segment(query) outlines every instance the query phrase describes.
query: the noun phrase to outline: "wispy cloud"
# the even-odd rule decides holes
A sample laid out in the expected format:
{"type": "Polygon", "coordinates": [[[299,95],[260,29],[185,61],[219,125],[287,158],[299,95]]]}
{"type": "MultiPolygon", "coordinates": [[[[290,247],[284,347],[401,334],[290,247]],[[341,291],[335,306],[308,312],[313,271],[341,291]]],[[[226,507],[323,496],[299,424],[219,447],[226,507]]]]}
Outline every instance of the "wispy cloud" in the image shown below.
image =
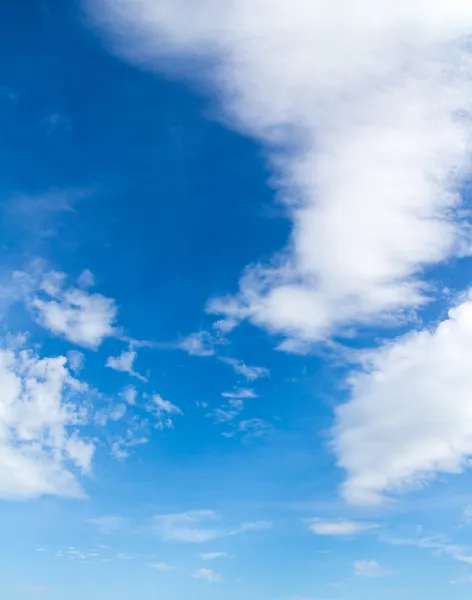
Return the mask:
{"type": "Polygon", "coordinates": [[[376,524],[357,521],[339,520],[334,520],[312,519],[309,524],[309,530],[318,535],[327,536],[352,536],[374,530],[380,527],[376,524]]]}
{"type": "Polygon", "coordinates": [[[232,391],[228,392],[222,392],[222,397],[226,398],[237,399],[250,399],[257,398],[257,394],[255,393],[253,389],[247,388],[236,388],[232,391]]]}
{"type": "Polygon", "coordinates": [[[265,378],[270,376],[270,372],[267,368],[258,366],[248,366],[242,361],[233,358],[225,357],[220,357],[220,361],[231,366],[236,373],[242,375],[249,381],[254,381],[260,378],[265,378]]]}
{"type": "Polygon", "coordinates": [[[393,572],[381,566],[377,561],[373,560],[359,560],[354,562],[353,567],[354,573],[356,577],[367,578],[377,578],[386,576],[392,574],[393,572]]]}
{"type": "Polygon", "coordinates": [[[229,556],[226,552],[205,552],[199,554],[200,559],[207,561],[215,560],[221,558],[225,558],[229,556]]]}
{"type": "Polygon", "coordinates": [[[175,542],[198,543],[202,543],[215,540],[221,538],[233,536],[251,532],[267,530],[272,527],[272,522],[266,521],[256,521],[243,523],[233,528],[228,528],[221,525],[221,516],[217,512],[210,510],[201,510],[197,511],[190,511],[183,513],[175,513],[155,516],[152,521],[152,527],[154,532],[165,541],[175,542]]]}
{"type": "Polygon", "coordinates": [[[118,357],[109,356],[106,363],[107,367],[115,370],[127,373],[131,376],[136,378],[143,382],[147,382],[147,378],[137,372],[133,369],[133,365],[135,360],[137,356],[137,352],[134,350],[127,351],[123,351],[118,357]]]}
{"type": "Polygon", "coordinates": [[[147,405],[147,410],[157,418],[157,422],[155,426],[157,429],[173,428],[172,416],[183,416],[183,412],[179,407],[164,399],[158,394],[154,394],[147,405]]]}

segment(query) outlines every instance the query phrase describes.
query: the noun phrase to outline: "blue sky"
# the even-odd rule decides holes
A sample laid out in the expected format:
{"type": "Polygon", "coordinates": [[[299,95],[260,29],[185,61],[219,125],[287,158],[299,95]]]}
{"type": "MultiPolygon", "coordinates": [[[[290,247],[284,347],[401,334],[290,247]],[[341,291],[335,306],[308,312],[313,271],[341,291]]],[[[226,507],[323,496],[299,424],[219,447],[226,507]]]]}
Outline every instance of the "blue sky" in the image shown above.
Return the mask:
{"type": "Polygon", "coordinates": [[[472,68],[468,37],[472,29],[472,8],[460,0],[430,3],[427,13],[421,0],[366,0],[353,7],[342,1],[224,0],[4,1],[0,23],[0,235],[2,254],[0,283],[0,594],[6,600],[127,598],[289,600],[349,600],[469,598],[472,579],[472,496],[469,469],[472,450],[471,369],[472,331],[470,185],[472,68]]]}

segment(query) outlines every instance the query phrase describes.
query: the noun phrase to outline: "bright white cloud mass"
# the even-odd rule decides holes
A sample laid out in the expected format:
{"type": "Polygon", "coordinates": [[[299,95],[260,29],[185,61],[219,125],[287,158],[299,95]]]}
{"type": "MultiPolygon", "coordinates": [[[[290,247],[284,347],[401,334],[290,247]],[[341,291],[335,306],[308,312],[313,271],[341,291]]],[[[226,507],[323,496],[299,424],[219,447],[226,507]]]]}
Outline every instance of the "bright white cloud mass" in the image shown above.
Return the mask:
{"type": "Polygon", "coordinates": [[[41,278],[39,293],[35,292],[30,302],[30,306],[39,323],[54,334],[65,337],[69,341],[83,347],[95,349],[102,343],[103,339],[115,335],[114,325],[117,314],[117,308],[114,300],[99,294],[73,287],[66,287],[66,274],[54,272],[48,272],[41,278]]]}
{"type": "Polygon", "coordinates": [[[43,495],[81,496],[82,492],[76,477],[77,470],[89,473],[95,445],[80,435],[79,428],[87,416],[81,408],[81,401],[88,388],[73,378],[67,368],[65,357],[41,358],[31,350],[21,346],[0,349],[0,499],[25,499],[43,495]]]}
{"type": "Polygon", "coordinates": [[[472,450],[472,406],[469,393],[472,388],[472,371],[469,366],[472,347],[472,296],[470,291],[463,302],[449,312],[449,317],[432,330],[424,330],[412,333],[366,356],[365,372],[353,374],[351,379],[352,399],[337,409],[337,422],[334,431],[334,446],[340,465],[348,471],[348,478],[343,488],[344,497],[352,502],[379,503],[384,494],[423,484],[439,473],[459,473],[467,467],[472,450]]]}
{"type": "Polygon", "coordinates": [[[115,32],[116,47],[129,59],[160,69],[167,54],[214,56],[212,76],[218,87],[229,124],[265,143],[276,174],[276,185],[294,223],[289,245],[268,264],[251,265],[243,274],[237,296],[211,300],[209,310],[234,322],[247,318],[261,326],[297,340],[318,340],[344,324],[385,320],[424,303],[429,295],[420,275],[424,267],[470,251],[470,232],[461,217],[459,187],[468,167],[470,148],[470,56],[464,38],[472,27],[472,6],[462,0],[429,3],[426,11],[423,0],[345,2],[265,0],[214,0],[203,3],[190,3],[185,0],[121,0],[117,2],[93,2],[94,15],[115,32]]]}

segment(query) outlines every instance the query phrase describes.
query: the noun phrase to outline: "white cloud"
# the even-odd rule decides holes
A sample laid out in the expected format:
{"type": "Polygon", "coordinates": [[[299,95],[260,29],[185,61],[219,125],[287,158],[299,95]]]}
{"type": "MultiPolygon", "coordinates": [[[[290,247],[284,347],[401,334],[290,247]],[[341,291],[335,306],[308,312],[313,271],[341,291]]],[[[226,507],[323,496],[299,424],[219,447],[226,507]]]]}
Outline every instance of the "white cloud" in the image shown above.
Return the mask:
{"type": "Polygon", "coordinates": [[[354,373],[350,379],[351,393],[349,401],[337,408],[333,445],[340,466],[347,470],[347,480],[343,487],[343,495],[348,501],[360,503],[378,503],[385,499],[385,493],[396,492],[424,483],[439,473],[459,473],[468,467],[472,449],[472,406],[469,393],[472,388],[472,371],[470,367],[470,354],[472,347],[472,292],[469,292],[461,304],[449,311],[449,316],[434,329],[414,332],[365,356],[365,372],[354,373]]]}
{"type": "Polygon", "coordinates": [[[320,519],[313,519],[309,525],[309,530],[318,535],[331,536],[352,536],[378,528],[378,525],[370,523],[342,520],[328,521],[320,519]]]}
{"type": "Polygon", "coordinates": [[[124,517],[112,515],[107,515],[105,516],[89,519],[89,522],[98,528],[101,533],[108,534],[113,534],[117,533],[123,529],[126,525],[127,521],[124,517]]]}
{"type": "Polygon", "coordinates": [[[94,450],[93,443],[81,438],[77,429],[84,421],[85,415],[82,404],[86,387],[71,376],[66,367],[66,358],[62,356],[51,358],[41,358],[31,350],[19,348],[0,349],[0,499],[25,499],[48,495],[80,497],[82,492],[73,468],[89,474],[94,450]]]}
{"type": "Polygon", "coordinates": [[[123,351],[118,357],[109,356],[106,363],[106,366],[117,371],[119,371],[127,373],[131,376],[136,378],[143,382],[147,382],[147,379],[142,375],[133,370],[133,365],[137,355],[136,351],[132,350],[128,351],[123,351]]]}
{"type": "Polygon", "coordinates": [[[177,513],[160,515],[154,517],[152,526],[155,533],[165,541],[195,543],[202,543],[215,540],[221,538],[234,536],[249,532],[262,531],[272,528],[272,522],[266,521],[257,521],[244,523],[234,528],[229,529],[220,526],[221,517],[217,512],[210,510],[199,510],[181,513],[177,513]]]}
{"type": "Polygon", "coordinates": [[[127,459],[131,454],[130,450],[134,447],[147,444],[150,440],[144,436],[138,436],[130,429],[128,429],[125,436],[123,436],[117,439],[111,444],[110,453],[113,458],[120,461],[127,459]]]}
{"type": "Polygon", "coordinates": [[[115,329],[114,325],[117,313],[115,301],[100,294],[91,294],[84,290],[72,287],[65,287],[66,277],[63,273],[49,272],[42,276],[40,287],[42,294],[34,295],[30,301],[30,307],[39,324],[52,332],[65,338],[71,342],[84,347],[95,349],[100,345],[104,338],[115,335],[115,329]]]}
{"type": "Polygon", "coordinates": [[[127,404],[121,403],[111,405],[107,408],[97,411],[94,416],[94,420],[97,425],[102,427],[106,425],[109,421],[118,421],[123,418],[126,413],[127,409],[127,404]]]}
{"type": "Polygon", "coordinates": [[[74,374],[78,374],[83,368],[85,361],[85,357],[83,353],[75,350],[67,351],[67,360],[70,369],[74,374]]]}
{"type": "Polygon", "coordinates": [[[222,581],[222,576],[211,569],[205,568],[201,568],[196,571],[193,575],[194,578],[201,579],[212,582],[222,581]]]}
{"type": "Polygon", "coordinates": [[[156,516],[153,520],[153,529],[160,537],[166,541],[197,543],[207,542],[222,536],[217,527],[206,525],[219,520],[218,514],[210,510],[201,510],[199,511],[191,511],[184,513],[176,513],[156,516]]]}
{"type": "Polygon", "coordinates": [[[147,406],[147,410],[157,417],[157,421],[156,428],[161,429],[167,428],[172,429],[173,427],[173,422],[171,416],[175,415],[179,416],[183,416],[183,412],[179,407],[164,399],[158,394],[154,394],[147,406]]]}
{"type": "Polygon", "coordinates": [[[250,399],[257,398],[257,396],[253,390],[248,388],[237,388],[231,392],[223,392],[221,396],[225,398],[238,399],[250,399]]]}
{"type": "Polygon", "coordinates": [[[244,376],[248,381],[252,381],[256,380],[260,378],[269,377],[270,373],[268,369],[264,367],[256,366],[248,366],[242,361],[236,359],[225,357],[220,357],[221,362],[223,362],[231,366],[235,372],[244,376]]]}
{"type": "Polygon", "coordinates": [[[216,559],[228,557],[228,554],[225,552],[205,552],[199,554],[200,559],[205,560],[216,560],[216,559]]]}
{"type": "Polygon", "coordinates": [[[95,0],[88,2],[98,23],[114,35],[112,47],[128,59],[152,69],[171,69],[176,60],[166,60],[170,54],[185,58],[212,55],[211,68],[200,70],[204,78],[212,77],[228,124],[264,144],[275,174],[273,182],[292,222],[292,233],[286,247],[267,264],[252,265],[242,274],[238,295],[212,300],[207,309],[224,317],[217,326],[229,328],[243,318],[287,338],[290,351],[324,337],[346,325],[390,319],[423,303],[427,292],[420,277],[424,268],[470,250],[470,235],[461,218],[458,189],[469,167],[472,84],[470,46],[465,41],[472,31],[472,4],[463,0],[440,1],[408,0],[362,0],[358,2],[311,0],[253,0],[192,2],[188,0],[95,0]]]}
{"type": "Polygon", "coordinates": [[[200,331],[189,335],[180,342],[179,341],[178,347],[186,352],[190,355],[205,357],[215,355],[215,346],[217,341],[208,331],[200,331]]]}
{"type": "Polygon", "coordinates": [[[90,270],[86,269],[85,269],[80,275],[77,280],[78,285],[82,288],[86,288],[93,287],[95,284],[95,278],[93,274],[90,270]]]}
{"type": "Polygon", "coordinates": [[[395,539],[389,538],[383,540],[389,543],[398,546],[413,546],[431,551],[434,556],[447,556],[458,562],[472,565],[472,557],[469,550],[465,547],[461,545],[451,543],[442,536],[431,536],[417,539],[395,539]]]}
{"type": "Polygon", "coordinates": [[[135,387],[130,385],[130,386],[125,387],[121,393],[121,395],[126,402],[130,405],[135,405],[138,393],[135,387]]]}
{"type": "Polygon", "coordinates": [[[373,560],[359,560],[354,562],[353,567],[355,576],[365,578],[376,578],[383,577],[392,573],[392,572],[386,569],[380,565],[377,561],[373,560]]]}

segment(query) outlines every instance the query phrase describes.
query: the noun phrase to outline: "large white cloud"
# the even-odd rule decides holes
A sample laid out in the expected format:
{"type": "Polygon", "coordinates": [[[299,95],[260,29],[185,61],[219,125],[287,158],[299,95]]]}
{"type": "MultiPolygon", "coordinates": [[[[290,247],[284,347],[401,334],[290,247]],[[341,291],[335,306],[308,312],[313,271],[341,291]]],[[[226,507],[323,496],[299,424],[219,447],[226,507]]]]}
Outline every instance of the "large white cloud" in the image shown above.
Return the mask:
{"type": "Polygon", "coordinates": [[[67,367],[65,357],[41,358],[31,350],[15,347],[0,349],[0,499],[26,499],[49,494],[76,497],[81,496],[82,492],[76,476],[77,470],[86,473],[90,471],[94,445],[80,436],[78,429],[84,419],[84,412],[81,406],[81,399],[86,390],[85,386],[72,377],[67,367]]]}
{"type": "Polygon", "coordinates": [[[333,444],[339,463],[347,472],[347,479],[343,487],[343,494],[347,500],[356,503],[376,504],[385,499],[386,495],[423,484],[439,473],[460,473],[469,466],[472,453],[472,291],[463,302],[449,312],[449,317],[432,330],[424,330],[410,334],[370,354],[366,359],[365,371],[351,377],[351,396],[348,402],[338,407],[333,444]]]}
{"type": "Polygon", "coordinates": [[[244,318],[289,338],[283,348],[294,351],[305,347],[299,342],[314,341],[346,324],[381,320],[423,303],[427,294],[421,280],[421,268],[469,250],[468,232],[458,215],[460,182],[468,168],[470,145],[469,115],[472,90],[468,35],[472,32],[472,4],[465,0],[433,1],[415,0],[292,0],[205,0],[87,0],[93,17],[111,33],[114,48],[128,59],[158,69],[171,69],[178,61],[165,60],[168,55],[212,57],[209,66],[200,71],[221,99],[228,124],[260,140],[267,148],[275,174],[274,182],[294,224],[288,246],[269,264],[250,267],[241,277],[239,294],[210,302],[209,310],[222,315],[229,327],[244,318]]]}

